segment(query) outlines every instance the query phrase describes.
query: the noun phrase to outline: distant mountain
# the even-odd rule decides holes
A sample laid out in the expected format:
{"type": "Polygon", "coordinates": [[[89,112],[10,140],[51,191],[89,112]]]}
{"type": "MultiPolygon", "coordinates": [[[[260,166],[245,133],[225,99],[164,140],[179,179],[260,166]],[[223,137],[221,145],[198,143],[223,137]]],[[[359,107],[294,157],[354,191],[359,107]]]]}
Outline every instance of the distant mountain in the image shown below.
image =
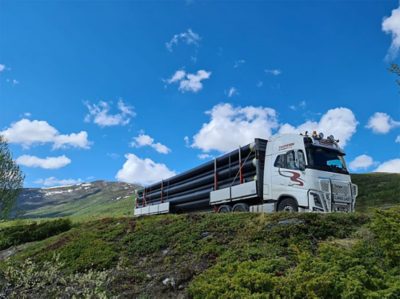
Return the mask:
{"type": "Polygon", "coordinates": [[[93,216],[113,216],[128,215],[132,214],[134,206],[133,197],[135,190],[140,186],[119,182],[94,181],[93,182],[67,186],[46,188],[24,188],[17,201],[16,207],[13,212],[13,216],[19,218],[48,218],[70,216],[80,217],[93,216]]]}

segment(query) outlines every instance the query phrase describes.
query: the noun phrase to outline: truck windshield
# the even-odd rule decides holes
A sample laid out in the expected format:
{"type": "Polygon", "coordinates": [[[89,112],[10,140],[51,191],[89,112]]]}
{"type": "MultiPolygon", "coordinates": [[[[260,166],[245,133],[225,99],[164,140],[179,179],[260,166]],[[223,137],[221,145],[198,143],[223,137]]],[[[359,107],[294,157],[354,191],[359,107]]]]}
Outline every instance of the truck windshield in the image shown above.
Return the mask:
{"type": "Polygon", "coordinates": [[[310,168],[326,171],[349,174],[348,173],[345,162],[343,158],[344,154],[332,149],[325,148],[313,146],[308,146],[306,149],[308,161],[307,167],[310,168]]]}

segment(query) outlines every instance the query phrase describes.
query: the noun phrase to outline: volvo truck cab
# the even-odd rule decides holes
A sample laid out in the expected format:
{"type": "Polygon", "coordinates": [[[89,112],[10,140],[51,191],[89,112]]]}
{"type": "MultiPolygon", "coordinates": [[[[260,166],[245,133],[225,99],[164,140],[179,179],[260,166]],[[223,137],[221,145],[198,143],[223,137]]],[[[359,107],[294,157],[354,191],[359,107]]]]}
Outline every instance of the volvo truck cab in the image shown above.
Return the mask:
{"type": "Polygon", "coordinates": [[[275,206],[269,210],[336,212],[337,211],[350,212],[354,210],[357,193],[357,186],[351,183],[351,179],[344,158],[345,152],[338,146],[338,142],[332,135],[325,139],[323,134],[314,132],[311,136],[307,135],[285,134],[273,136],[269,139],[266,151],[266,161],[264,171],[264,201],[275,206]]]}

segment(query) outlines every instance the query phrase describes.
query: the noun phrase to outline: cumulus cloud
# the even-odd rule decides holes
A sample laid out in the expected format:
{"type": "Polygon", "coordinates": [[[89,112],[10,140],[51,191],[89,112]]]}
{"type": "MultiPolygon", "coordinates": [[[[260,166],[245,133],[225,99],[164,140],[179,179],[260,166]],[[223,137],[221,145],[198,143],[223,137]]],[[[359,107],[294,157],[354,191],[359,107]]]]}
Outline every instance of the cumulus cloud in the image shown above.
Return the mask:
{"type": "Polygon", "coordinates": [[[392,159],[381,164],[373,171],[375,172],[379,172],[396,173],[400,173],[400,159],[392,159]]]}
{"type": "Polygon", "coordinates": [[[389,116],[388,114],[381,112],[377,112],[372,116],[370,117],[368,123],[365,127],[371,129],[374,133],[381,134],[385,134],[389,132],[392,129],[396,127],[400,126],[400,122],[396,121],[389,116]]]}
{"type": "Polygon", "coordinates": [[[205,113],[210,116],[210,121],[204,124],[200,130],[193,138],[193,142],[192,147],[201,149],[205,152],[216,150],[222,152],[226,152],[240,146],[251,142],[256,138],[268,138],[271,134],[273,129],[278,128],[278,123],[276,117],[276,111],[270,108],[249,106],[243,107],[235,107],[228,103],[224,103],[215,106],[209,111],[205,113]]]}
{"type": "Polygon", "coordinates": [[[119,113],[114,114],[110,114],[110,104],[104,101],[101,101],[97,104],[90,104],[89,102],[85,102],[86,107],[88,108],[89,112],[85,117],[85,122],[92,122],[102,127],[122,125],[126,125],[130,122],[131,118],[135,116],[135,111],[134,113],[133,108],[125,104],[122,100],[118,100],[117,106],[119,113]]]}
{"type": "Polygon", "coordinates": [[[230,87],[228,91],[226,93],[229,98],[239,94],[237,89],[234,87],[230,87]]]}
{"type": "Polygon", "coordinates": [[[200,35],[194,32],[190,29],[185,30],[187,31],[177,34],[176,34],[172,37],[170,41],[165,44],[167,49],[171,52],[174,50],[172,49],[180,43],[178,42],[182,42],[188,45],[193,45],[197,47],[198,46],[201,39],[200,35]]]}
{"type": "Polygon", "coordinates": [[[86,131],[82,131],[78,133],[65,134],[61,134],[53,127],[45,121],[32,120],[26,119],[21,119],[19,122],[12,123],[10,127],[0,132],[0,135],[3,135],[9,143],[21,144],[24,148],[28,148],[33,145],[39,144],[52,143],[53,145],[53,149],[68,147],[85,148],[85,149],[89,148],[90,144],[88,140],[88,135],[86,131]]]}
{"type": "Polygon", "coordinates": [[[310,132],[314,131],[323,132],[327,136],[332,134],[336,138],[340,140],[341,147],[345,147],[346,144],[351,138],[356,131],[358,123],[353,113],[350,109],[341,107],[339,108],[331,109],[326,112],[321,118],[319,122],[311,121],[307,121],[299,126],[295,127],[287,123],[282,125],[279,130],[279,133],[303,133],[306,131],[310,132]]]}
{"type": "Polygon", "coordinates": [[[55,177],[48,177],[50,178],[40,179],[39,179],[33,182],[36,184],[41,185],[45,187],[63,186],[79,184],[83,181],[80,179],[58,179],[55,177]]]}
{"type": "Polygon", "coordinates": [[[64,167],[72,162],[70,159],[64,155],[56,157],[52,157],[40,158],[35,156],[27,155],[22,155],[16,159],[16,162],[20,165],[28,167],[36,168],[51,169],[58,169],[64,167]]]}
{"type": "Polygon", "coordinates": [[[362,170],[362,169],[364,170],[375,164],[374,163],[373,158],[367,155],[363,154],[358,156],[352,161],[350,162],[349,167],[352,171],[362,170]]]}
{"type": "Polygon", "coordinates": [[[382,25],[382,29],[385,33],[390,34],[391,34],[392,38],[391,46],[390,47],[386,58],[391,60],[395,58],[398,54],[400,46],[400,6],[399,8],[392,10],[392,12],[391,16],[383,19],[382,25]]]}
{"type": "Polygon", "coordinates": [[[3,64],[0,64],[0,72],[4,71],[6,68],[7,67],[3,64]]]}
{"type": "Polygon", "coordinates": [[[283,73],[282,72],[280,69],[265,69],[265,73],[275,76],[277,76],[283,73]]]}
{"type": "Polygon", "coordinates": [[[203,84],[201,81],[208,79],[211,75],[211,72],[210,72],[203,70],[198,70],[196,74],[187,73],[183,70],[178,70],[172,75],[170,79],[168,79],[163,81],[169,84],[178,83],[179,83],[179,87],[178,89],[183,93],[188,91],[193,92],[195,93],[199,91],[203,88],[203,84]]]}
{"type": "Polygon", "coordinates": [[[151,184],[160,180],[168,178],[175,175],[176,173],[168,168],[165,164],[157,163],[152,160],[148,158],[142,159],[133,154],[130,153],[125,155],[126,160],[122,167],[116,175],[116,179],[123,182],[140,184],[145,185],[151,184]]]}
{"type": "Polygon", "coordinates": [[[167,154],[172,151],[166,146],[158,142],[156,143],[153,138],[148,135],[144,134],[140,134],[136,137],[134,137],[134,141],[131,142],[131,146],[134,147],[138,147],[149,146],[156,150],[158,152],[163,154],[167,154]]]}
{"type": "Polygon", "coordinates": [[[400,135],[398,135],[395,140],[396,143],[400,143],[400,135]]]}

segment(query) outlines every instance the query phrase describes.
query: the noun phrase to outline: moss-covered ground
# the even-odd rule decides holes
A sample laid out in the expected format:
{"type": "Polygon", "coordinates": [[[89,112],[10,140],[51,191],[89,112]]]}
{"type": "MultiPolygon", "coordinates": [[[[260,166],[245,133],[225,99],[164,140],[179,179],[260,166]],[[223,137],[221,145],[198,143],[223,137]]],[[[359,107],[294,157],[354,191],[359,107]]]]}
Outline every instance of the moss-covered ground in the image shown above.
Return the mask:
{"type": "Polygon", "coordinates": [[[173,298],[179,297],[210,298],[363,298],[399,298],[400,291],[400,208],[393,208],[388,210],[378,210],[371,214],[356,213],[352,214],[252,214],[248,213],[230,214],[194,214],[153,216],[136,219],[128,218],[111,218],[74,224],[70,230],[34,243],[1,263],[3,288],[3,293],[10,297],[22,295],[44,297],[62,295],[66,287],[62,282],[69,281],[69,293],[82,297],[95,281],[98,290],[89,296],[97,297],[142,298],[173,298]],[[53,268],[52,279],[42,288],[35,279],[46,280],[48,276],[42,272],[44,266],[53,268]],[[26,273],[23,278],[15,273],[26,273]]]}

